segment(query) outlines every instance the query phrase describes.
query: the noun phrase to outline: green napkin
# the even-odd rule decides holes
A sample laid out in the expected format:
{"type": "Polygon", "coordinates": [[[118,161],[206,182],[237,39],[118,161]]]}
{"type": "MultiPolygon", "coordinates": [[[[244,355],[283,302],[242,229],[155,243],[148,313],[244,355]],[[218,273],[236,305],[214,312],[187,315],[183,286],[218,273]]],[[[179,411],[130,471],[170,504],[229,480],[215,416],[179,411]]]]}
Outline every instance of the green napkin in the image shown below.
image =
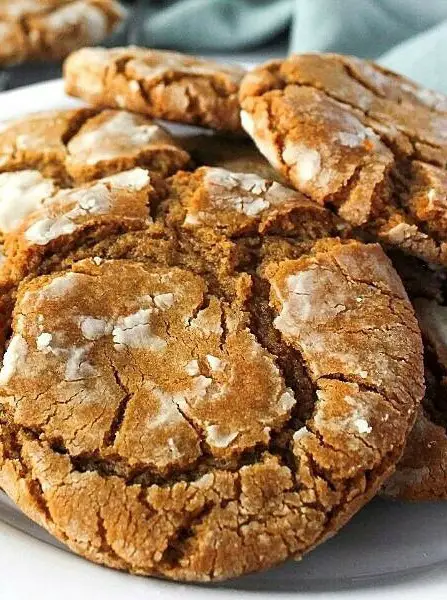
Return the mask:
{"type": "Polygon", "coordinates": [[[447,92],[447,0],[179,0],[145,3],[138,41],[149,46],[172,48],[193,52],[211,52],[219,54],[259,47],[259,57],[266,58],[268,45],[290,26],[290,36],[286,45],[292,52],[331,51],[372,58],[433,88],[447,92]]]}
{"type": "Polygon", "coordinates": [[[295,0],[180,0],[175,2],[148,3],[148,13],[141,32],[144,42],[149,46],[182,49],[188,51],[202,51],[206,50],[225,51],[239,50],[267,43],[283,31],[290,23],[296,4],[295,0]]]}

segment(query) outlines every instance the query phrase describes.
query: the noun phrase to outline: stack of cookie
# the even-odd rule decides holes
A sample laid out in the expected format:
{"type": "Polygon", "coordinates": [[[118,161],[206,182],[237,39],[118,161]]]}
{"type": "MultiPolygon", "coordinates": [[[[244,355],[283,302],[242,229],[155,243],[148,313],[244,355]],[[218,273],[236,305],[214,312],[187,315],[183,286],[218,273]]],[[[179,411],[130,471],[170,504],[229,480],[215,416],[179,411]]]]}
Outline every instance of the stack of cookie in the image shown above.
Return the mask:
{"type": "Polygon", "coordinates": [[[89,102],[90,108],[34,115],[5,125],[0,135],[0,233],[4,254],[0,274],[1,343],[0,486],[29,516],[78,553],[94,561],[131,572],[194,581],[219,580],[270,567],[291,557],[298,558],[335,533],[385,485],[385,493],[400,497],[435,498],[447,497],[444,292],[447,125],[447,100],[370,63],[334,55],[297,56],[264,65],[250,72],[179,54],[134,48],[95,49],[74,52],[65,64],[66,91],[89,102]],[[220,132],[175,138],[153,118],[210,128],[220,132]]]}

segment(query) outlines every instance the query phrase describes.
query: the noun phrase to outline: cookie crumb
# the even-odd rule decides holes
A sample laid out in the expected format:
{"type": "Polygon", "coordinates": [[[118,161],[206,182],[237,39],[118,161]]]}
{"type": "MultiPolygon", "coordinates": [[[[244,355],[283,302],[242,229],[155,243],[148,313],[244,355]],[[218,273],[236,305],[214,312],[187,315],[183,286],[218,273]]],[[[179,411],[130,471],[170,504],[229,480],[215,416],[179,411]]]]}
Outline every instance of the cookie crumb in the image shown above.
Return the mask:
{"type": "Polygon", "coordinates": [[[354,425],[361,434],[369,433],[372,431],[372,427],[369,424],[366,419],[362,418],[358,418],[354,420],[354,425]]]}
{"type": "Polygon", "coordinates": [[[198,361],[195,358],[188,363],[186,364],[185,369],[188,375],[193,376],[199,375],[200,373],[198,361]]]}
{"type": "Polygon", "coordinates": [[[215,356],[207,354],[206,358],[211,370],[214,371],[219,371],[223,369],[224,367],[224,363],[222,360],[215,356]]]}
{"type": "Polygon", "coordinates": [[[36,346],[39,351],[43,351],[46,352],[51,351],[49,347],[53,338],[52,334],[51,334],[47,332],[42,332],[36,339],[36,346]]]}

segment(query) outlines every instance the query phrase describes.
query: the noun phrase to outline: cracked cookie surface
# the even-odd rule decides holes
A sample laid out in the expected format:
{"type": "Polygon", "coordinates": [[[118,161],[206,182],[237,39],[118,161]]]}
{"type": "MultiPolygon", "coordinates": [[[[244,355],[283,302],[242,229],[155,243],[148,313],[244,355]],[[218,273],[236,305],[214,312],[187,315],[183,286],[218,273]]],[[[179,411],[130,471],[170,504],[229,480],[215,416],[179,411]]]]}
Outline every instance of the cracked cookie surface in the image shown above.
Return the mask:
{"type": "Polygon", "coordinates": [[[64,65],[65,90],[71,95],[80,97],[94,105],[123,108],[158,118],[209,127],[220,130],[239,131],[240,126],[238,94],[239,84],[246,70],[236,65],[223,65],[210,60],[172,52],[133,47],[108,49],[102,48],[85,48],[70,55],[64,65]]]}
{"type": "Polygon", "coordinates": [[[416,422],[408,439],[403,457],[397,466],[395,473],[385,485],[381,493],[392,497],[417,501],[443,500],[447,499],[447,317],[446,294],[446,274],[444,269],[425,265],[416,260],[410,260],[400,257],[393,257],[393,262],[397,266],[412,300],[423,336],[426,391],[416,422]]]}
{"type": "Polygon", "coordinates": [[[43,175],[55,178],[64,185],[91,180],[138,166],[144,166],[153,173],[163,177],[187,166],[190,159],[189,155],[167,131],[147,117],[120,110],[98,110],[84,108],[72,110],[34,113],[23,118],[3,123],[0,132],[0,171],[38,169],[43,175]]]}
{"type": "Polygon", "coordinates": [[[0,65],[5,66],[19,63],[29,60],[59,60],[66,57],[69,53],[83,46],[99,43],[116,28],[125,16],[126,12],[117,1],[110,0],[3,0],[0,3],[0,65]]]}
{"type": "Polygon", "coordinates": [[[29,246],[29,228],[49,217],[45,203],[17,230],[5,235],[10,273],[15,272],[24,245],[34,258],[14,281],[12,321],[0,376],[0,485],[28,515],[75,551],[92,560],[120,569],[184,580],[219,580],[266,568],[291,557],[298,558],[338,530],[371,497],[395,467],[423,391],[422,348],[414,314],[397,274],[378,245],[324,237],[340,230],[338,217],[298,193],[250,174],[231,173],[218,168],[201,168],[194,173],[177,173],[158,191],[146,179],[134,208],[136,214],[118,229],[101,229],[101,225],[116,222],[128,210],[124,182],[116,190],[116,179],[125,176],[128,186],[143,180],[142,168],[70,191],[53,204],[51,218],[59,220],[76,210],[69,233],[52,227],[51,254],[42,253],[36,240],[29,246]],[[73,202],[73,194],[104,185],[116,199],[97,215],[94,200],[73,202]]]}
{"type": "Polygon", "coordinates": [[[328,54],[324,55],[296,55],[282,61],[273,61],[247,74],[241,85],[242,124],[272,165],[297,188],[320,203],[330,205],[347,221],[372,235],[383,244],[438,264],[447,264],[447,230],[442,216],[445,211],[447,187],[447,97],[420,87],[414,83],[371,63],[354,58],[328,54]]]}

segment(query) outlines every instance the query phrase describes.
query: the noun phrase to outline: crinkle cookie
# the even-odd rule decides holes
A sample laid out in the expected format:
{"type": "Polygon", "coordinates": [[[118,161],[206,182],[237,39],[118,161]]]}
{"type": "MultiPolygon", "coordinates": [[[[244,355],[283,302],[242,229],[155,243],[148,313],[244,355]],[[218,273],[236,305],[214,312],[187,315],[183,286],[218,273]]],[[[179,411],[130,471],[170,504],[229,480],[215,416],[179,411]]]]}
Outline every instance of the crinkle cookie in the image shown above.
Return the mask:
{"type": "Polygon", "coordinates": [[[240,131],[240,126],[238,94],[239,84],[246,70],[236,65],[222,65],[210,60],[172,52],[133,47],[109,49],[101,48],[84,48],[69,56],[64,65],[65,88],[68,94],[82,98],[93,105],[123,108],[153,117],[230,131],[240,131]]]}
{"type": "Polygon", "coordinates": [[[116,28],[126,15],[124,8],[114,0],[0,0],[0,62],[2,66],[20,63],[27,60],[59,60],[66,57],[70,52],[83,46],[99,43],[116,28]]]}
{"type": "Polygon", "coordinates": [[[337,216],[298,193],[256,176],[211,168],[175,175],[158,191],[146,170],[138,168],[54,195],[5,238],[9,276],[9,305],[2,307],[11,324],[0,376],[0,486],[29,516],[82,556],[118,569],[182,580],[219,580],[270,567],[290,557],[298,558],[336,532],[377,490],[395,467],[423,392],[422,347],[413,311],[397,274],[378,245],[325,236],[345,233],[337,216]]]}
{"type": "Polygon", "coordinates": [[[403,457],[397,467],[396,472],[385,485],[382,494],[408,500],[447,500],[447,339],[446,272],[442,269],[427,266],[415,260],[406,260],[402,257],[393,257],[393,262],[397,266],[412,300],[423,336],[424,344],[425,377],[427,390],[414,427],[409,437],[403,457]]]}
{"type": "Polygon", "coordinates": [[[447,184],[447,97],[423,88],[372,63],[351,57],[308,54],[268,63],[247,74],[241,85],[242,124],[265,156],[295,187],[320,203],[331,206],[347,221],[371,234],[382,243],[433,263],[447,265],[447,222],[445,216],[447,184]]]}
{"type": "Polygon", "coordinates": [[[44,260],[60,262],[60,252],[70,252],[73,244],[73,235],[83,239],[86,246],[106,236],[129,230],[145,228],[150,222],[150,205],[158,196],[147,170],[137,168],[71,189],[59,189],[51,179],[45,178],[37,171],[20,171],[0,175],[0,190],[2,198],[0,204],[0,236],[2,255],[0,270],[0,350],[4,349],[4,336],[10,325],[8,314],[12,305],[17,283],[39,267],[44,260]],[[21,210],[15,210],[20,192],[22,196],[21,210]]]}
{"type": "MultiPolygon", "coordinates": [[[[166,130],[146,117],[121,110],[98,110],[82,108],[73,110],[34,113],[23,118],[3,123],[0,132],[0,171],[11,171],[37,169],[45,176],[55,178],[65,185],[95,179],[137,166],[144,166],[154,174],[163,177],[187,166],[190,160],[189,155],[166,130]]],[[[0,198],[0,210],[4,199],[0,198]]]]}

